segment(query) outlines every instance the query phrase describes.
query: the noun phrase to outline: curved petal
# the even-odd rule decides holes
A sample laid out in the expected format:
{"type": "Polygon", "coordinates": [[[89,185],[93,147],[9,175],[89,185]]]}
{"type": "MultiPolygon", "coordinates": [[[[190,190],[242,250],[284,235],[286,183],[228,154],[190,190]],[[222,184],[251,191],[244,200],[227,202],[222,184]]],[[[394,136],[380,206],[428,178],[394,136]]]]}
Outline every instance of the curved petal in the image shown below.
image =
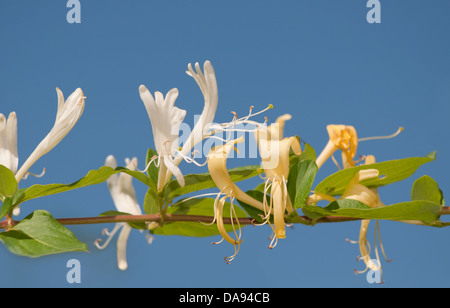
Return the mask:
{"type": "MultiPolygon", "coordinates": [[[[53,127],[46,137],[42,140],[18,171],[16,177],[17,182],[19,182],[33,164],[41,157],[47,153],[52,149],[70,132],[81,116],[84,110],[85,104],[85,98],[82,90],[78,87],[69,97],[61,108],[60,101],[58,101],[58,115],[53,127]]],[[[59,96],[58,100],[60,100],[59,96]]]]}
{"type": "MultiPolygon", "coordinates": [[[[182,155],[187,155],[196,144],[202,141],[205,131],[212,122],[216,112],[218,104],[218,87],[214,69],[209,60],[205,62],[203,67],[205,74],[203,74],[198,63],[195,64],[196,72],[192,69],[192,65],[189,63],[187,74],[192,77],[197,83],[204,97],[204,107],[199,119],[195,125],[190,135],[184,144],[181,151],[182,155]]],[[[179,158],[175,160],[176,165],[182,160],[179,158]]]]}
{"type": "Polygon", "coordinates": [[[9,169],[14,173],[16,173],[18,164],[17,138],[17,118],[15,112],[11,112],[8,117],[8,119],[2,114],[0,114],[0,163],[9,169]]]}
{"type": "Polygon", "coordinates": [[[280,239],[286,238],[285,226],[285,222],[284,218],[286,207],[287,197],[284,192],[284,182],[279,180],[275,180],[272,182],[271,193],[271,198],[273,198],[273,204],[274,209],[273,211],[275,231],[275,236],[280,239]]]}
{"type": "Polygon", "coordinates": [[[183,187],[185,184],[184,176],[183,175],[179,167],[173,163],[173,162],[168,156],[164,156],[164,163],[168,170],[174,175],[177,180],[179,184],[179,185],[183,187]]]}
{"type": "Polygon", "coordinates": [[[379,171],[375,169],[368,169],[364,170],[359,170],[354,176],[350,182],[348,186],[342,195],[340,199],[351,199],[359,201],[363,203],[372,208],[378,207],[379,199],[378,194],[373,191],[360,183],[361,182],[367,179],[375,178],[379,175],[379,171]]]}
{"type": "Polygon", "coordinates": [[[244,192],[238,187],[234,183],[229,175],[226,165],[226,162],[229,154],[234,147],[236,143],[240,143],[244,141],[243,135],[239,138],[231,141],[223,145],[217,146],[210,150],[208,154],[208,169],[212,178],[214,182],[221,192],[229,196],[234,197],[239,200],[255,207],[263,211],[264,211],[264,205],[260,202],[251,197],[244,192]]]}
{"type": "Polygon", "coordinates": [[[119,237],[117,243],[117,256],[118,268],[123,271],[127,269],[128,265],[127,263],[126,256],[127,242],[132,228],[127,224],[124,224],[124,225],[119,235],[119,237]]]}

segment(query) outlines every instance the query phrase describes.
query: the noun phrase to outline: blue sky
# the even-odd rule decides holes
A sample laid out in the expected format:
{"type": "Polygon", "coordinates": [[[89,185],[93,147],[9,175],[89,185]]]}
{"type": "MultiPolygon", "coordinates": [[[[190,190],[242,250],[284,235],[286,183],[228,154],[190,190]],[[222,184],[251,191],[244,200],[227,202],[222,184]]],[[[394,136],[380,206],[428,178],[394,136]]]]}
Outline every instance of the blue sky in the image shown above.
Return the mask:
{"type": "MultiPolygon", "coordinates": [[[[446,140],[450,130],[448,122],[450,95],[450,43],[448,39],[450,2],[442,1],[381,1],[381,24],[368,24],[366,1],[207,1],[131,1],[81,0],[81,24],[70,24],[65,20],[68,9],[64,0],[28,1],[1,1],[0,8],[0,66],[1,114],[17,111],[19,131],[19,158],[22,163],[51,128],[56,112],[56,86],[67,96],[79,86],[87,97],[84,114],[70,134],[53,150],[34,165],[32,171],[38,173],[45,167],[47,172],[44,178],[24,180],[21,185],[40,183],[70,183],[102,165],[107,155],[113,154],[121,164],[126,157],[137,156],[142,169],[147,149],[154,146],[150,123],[138,93],[139,85],[144,84],[152,91],[166,92],[175,86],[180,92],[176,105],[187,110],[186,123],[191,124],[202,109],[203,101],[197,85],[185,72],[188,63],[211,61],[216,72],[219,88],[219,104],[215,122],[230,121],[232,110],[243,116],[253,104],[258,111],[273,103],[275,108],[266,114],[270,120],[289,112],[294,118],[286,124],[285,135],[299,135],[319,152],[328,140],[326,124],[353,124],[360,137],[391,134],[401,125],[406,130],[395,139],[361,143],[359,151],[376,155],[378,161],[425,155],[437,150],[437,160],[420,168],[414,177],[379,190],[385,204],[409,200],[413,180],[426,173],[438,181],[445,197],[450,188],[449,169],[450,143],[446,140]]],[[[0,248],[1,287],[343,287],[448,287],[450,246],[447,230],[382,221],[380,225],[384,248],[392,263],[384,264],[384,285],[369,285],[364,274],[355,276],[353,268],[364,268],[356,259],[358,247],[347,242],[345,238],[358,239],[360,222],[324,224],[313,227],[295,226],[274,250],[267,249],[270,228],[243,228],[244,242],[236,259],[228,266],[223,259],[233,249],[229,244],[210,245],[216,238],[158,237],[148,246],[142,233],[132,232],[128,244],[128,271],[122,272],[116,268],[115,244],[100,252],[93,244],[107,225],[69,227],[88,246],[91,252],[56,255],[35,259],[13,256],[4,247],[0,248]],[[72,257],[81,261],[82,281],[79,286],[66,283],[66,262],[72,257]]],[[[47,209],[57,218],[95,216],[114,207],[105,183],[29,202],[22,207],[22,216],[37,209],[47,209]]],[[[317,182],[337,168],[329,161],[317,174],[317,182]]],[[[143,202],[145,187],[135,181],[139,202],[143,202]]],[[[256,160],[241,159],[229,163],[233,165],[258,164],[256,160]]],[[[183,163],[183,173],[207,171],[183,163]]],[[[244,183],[242,189],[252,188],[255,183],[244,183]]]]}

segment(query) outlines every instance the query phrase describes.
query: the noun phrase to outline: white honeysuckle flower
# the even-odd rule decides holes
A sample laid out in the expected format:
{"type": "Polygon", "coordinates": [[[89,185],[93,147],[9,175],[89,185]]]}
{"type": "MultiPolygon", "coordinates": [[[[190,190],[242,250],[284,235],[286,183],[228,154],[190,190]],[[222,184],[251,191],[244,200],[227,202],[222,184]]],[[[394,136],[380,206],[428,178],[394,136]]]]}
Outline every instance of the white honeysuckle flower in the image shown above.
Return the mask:
{"type": "Polygon", "coordinates": [[[58,99],[58,106],[56,119],[53,127],[46,137],[41,142],[36,148],[17,172],[15,177],[18,183],[25,175],[31,166],[41,157],[46,154],[52,149],[67,135],[77,122],[83,113],[85,105],[85,96],[80,88],[76,89],[68,98],[64,103],[64,95],[59,88],[56,88],[58,99]]]}
{"type": "Polygon", "coordinates": [[[8,168],[15,174],[17,170],[18,166],[18,161],[17,138],[17,117],[15,112],[11,112],[8,117],[8,119],[2,114],[0,112],[0,164],[8,168]]]}
{"type": "MultiPolygon", "coordinates": [[[[17,129],[17,117],[15,112],[10,113],[7,120],[3,114],[0,114],[0,163],[9,169],[13,172],[18,183],[28,175],[28,171],[33,164],[41,157],[47,153],[59,143],[69,132],[74,126],[81,116],[83,112],[85,104],[85,97],[80,87],[70,95],[65,103],[62,92],[56,87],[58,98],[58,104],[56,120],[52,129],[31,154],[18,171],[17,129]]],[[[13,215],[19,215],[20,211],[20,206],[16,206],[13,211],[13,215]]]]}
{"type": "MultiPolygon", "coordinates": [[[[182,155],[187,155],[195,145],[203,140],[208,131],[209,126],[211,125],[214,119],[218,104],[218,87],[214,69],[209,60],[204,62],[203,69],[204,73],[202,73],[199,63],[195,63],[195,72],[193,69],[191,64],[188,64],[188,71],[185,72],[194,79],[198,85],[204,97],[204,107],[200,117],[193,130],[183,146],[181,152],[182,155]]],[[[178,157],[176,161],[181,161],[182,157],[178,157]]]]}
{"type": "MultiPolygon", "coordinates": [[[[151,122],[156,150],[160,158],[160,162],[159,179],[165,179],[167,169],[176,177],[180,185],[184,187],[184,178],[178,166],[174,163],[173,158],[178,147],[178,142],[180,126],[186,116],[186,111],[178,108],[174,106],[176,100],[178,96],[178,91],[176,88],[172,89],[167,93],[165,99],[161,92],[155,92],[155,98],[145,86],[141,85],[139,89],[140,96],[144,104],[151,122]]],[[[157,189],[161,191],[166,181],[159,180],[157,189]]]]}
{"type": "Polygon", "coordinates": [[[186,115],[186,111],[173,106],[178,95],[178,90],[174,88],[168,92],[165,98],[160,92],[155,92],[155,97],[153,97],[149,90],[142,84],[139,88],[140,96],[145,106],[151,122],[156,150],[159,156],[160,166],[157,189],[160,191],[173,175],[177,180],[181,186],[184,186],[184,178],[178,166],[182,160],[193,161],[187,158],[187,156],[194,146],[204,139],[213,120],[217,109],[218,99],[218,94],[217,83],[214,70],[210,61],[206,61],[203,66],[204,72],[203,74],[198,63],[195,64],[195,71],[189,63],[187,74],[194,78],[198,85],[204,97],[204,108],[200,117],[180,151],[178,143],[180,126],[186,115]]]}
{"type": "MultiPolygon", "coordinates": [[[[113,174],[107,181],[107,185],[117,211],[133,215],[143,215],[137,200],[135,190],[132,183],[132,177],[124,172],[119,174],[113,174]]],[[[96,240],[95,244],[98,249],[102,249],[106,248],[116,233],[121,229],[117,243],[117,262],[119,270],[126,270],[128,266],[126,258],[126,248],[129,235],[132,228],[129,224],[124,222],[120,223],[117,223],[112,231],[104,230],[104,232],[108,237],[104,244],[100,245],[100,239],[96,240]]],[[[115,157],[111,155],[106,158],[105,165],[112,168],[117,168],[117,163],[115,157]]],[[[135,170],[137,165],[137,158],[129,159],[125,160],[127,169],[135,170]]],[[[146,234],[148,243],[151,243],[152,237],[148,234],[146,234]]]]}

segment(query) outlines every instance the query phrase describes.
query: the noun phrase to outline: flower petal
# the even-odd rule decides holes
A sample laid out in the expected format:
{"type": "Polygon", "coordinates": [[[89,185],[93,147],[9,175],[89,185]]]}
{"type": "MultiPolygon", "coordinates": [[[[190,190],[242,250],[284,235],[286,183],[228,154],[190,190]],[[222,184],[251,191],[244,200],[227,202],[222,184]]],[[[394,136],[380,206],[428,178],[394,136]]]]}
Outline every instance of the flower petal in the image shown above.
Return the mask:
{"type": "Polygon", "coordinates": [[[234,147],[236,143],[240,143],[244,141],[243,135],[239,138],[231,141],[225,144],[217,146],[210,150],[208,154],[208,170],[214,182],[221,192],[229,196],[233,197],[254,207],[264,211],[264,205],[260,202],[251,197],[241,190],[238,186],[234,184],[229,174],[226,166],[226,162],[229,154],[234,147]]]}
{"type": "Polygon", "coordinates": [[[127,269],[128,265],[127,263],[126,256],[127,242],[132,228],[127,224],[124,224],[119,236],[117,243],[117,256],[118,268],[123,271],[127,269]]]}

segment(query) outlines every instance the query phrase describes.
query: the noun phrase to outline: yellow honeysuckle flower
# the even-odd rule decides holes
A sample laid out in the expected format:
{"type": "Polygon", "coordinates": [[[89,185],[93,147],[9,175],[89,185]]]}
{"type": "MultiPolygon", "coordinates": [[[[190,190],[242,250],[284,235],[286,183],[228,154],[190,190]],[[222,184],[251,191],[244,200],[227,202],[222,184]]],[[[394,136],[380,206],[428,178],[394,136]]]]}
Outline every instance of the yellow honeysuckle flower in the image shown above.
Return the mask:
{"type": "MultiPolygon", "coordinates": [[[[350,181],[345,190],[339,199],[351,199],[359,201],[365,204],[370,207],[374,208],[380,203],[378,195],[372,190],[359,183],[365,180],[374,178],[378,177],[379,173],[378,169],[367,169],[365,170],[359,170],[353,177],[350,181]]],[[[307,198],[306,204],[310,205],[314,205],[318,202],[322,200],[326,200],[330,202],[336,201],[336,198],[323,194],[313,194],[307,198]]]]}
{"type": "Polygon", "coordinates": [[[241,190],[232,180],[229,174],[226,166],[226,162],[230,152],[235,148],[235,144],[243,142],[245,138],[241,137],[230,141],[222,145],[217,146],[210,150],[208,156],[208,166],[209,172],[215,184],[219,188],[220,192],[217,196],[214,206],[215,219],[219,231],[223,238],[234,246],[235,252],[232,256],[225,258],[228,263],[232,261],[239,251],[240,245],[242,242],[239,224],[237,220],[239,235],[236,230],[233,221],[233,215],[236,217],[233,206],[234,199],[237,199],[261,210],[264,210],[264,205],[260,202],[251,197],[241,190]],[[234,232],[236,237],[235,239],[230,236],[226,230],[223,221],[223,208],[227,198],[230,198],[231,202],[231,219],[234,232]]]}
{"type": "MultiPolygon", "coordinates": [[[[361,255],[359,259],[363,260],[366,266],[365,270],[359,271],[355,271],[355,273],[364,273],[369,269],[373,271],[379,271],[382,276],[382,269],[375,238],[375,251],[377,263],[376,264],[370,256],[370,246],[367,240],[368,224],[369,226],[370,220],[365,218],[361,223],[360,233],[358,242],[349,241],[351,242],[359,244],[360,251],[361,255]]],[[[386,205],[381,202],[379,197],[378,190],[375,188],[369,189],[375,197],[376,201],[368,205],[373,208],[382,207],[386,205]]],[[[384,257],[387,262],[391,262],[387,258],[385,254],[383,246],[381,242],[379,227],[379,222],[377,219],[375,229],[375,236],[377,235],[380,242],[380,246],[384,257]]],[[[365,157],[365,163],[366,165],[375,163],[375,158],[372,154],[365,157]]]]}
{"type": "Polygon", "coordinates": [[[353,126],[343,125],[328,125],[327,129],[329,136],[329,140],[327,144],[319,156],[316,160],[316,163],[319,169],[329,157],[333,155],[336,150],[341,149],[344,168],[350,167],[355,165],[353,159],[356,154],[358,143],[358,139],[356,131],[353,126]]]}
{"type": "MultiPolygon", "coordinates": [[[[273,229],[275,237],[272,239],[276,241],[286,237],[284,216],[286,210],[290,213],[294,212],[287,190],[286,182],[289,174],[289,158],[290,148],[297,155],[301,155],[301,148],[299,140],[295,137],[291,137],[283,138],[283,134],[285,121],[291,119],[289,113],[281,116],[271,125],[267,129],[261,128],[256,131],[256,137],[264,171],[266,175],[266,183],[264,193],[264,210],[266,214],[265,219],[270,225],[269,218],[273,213],[274,225],[273,229]],[[271,190],[269,205],[266,204],[266,196],[269,186],[271,190]]],[[[277,244],[272,242],[268,248],[272,248],[277,244]]]]}
{"type": "MultiPolygon", "coordinates": [[[[368,169],[364,170],[359,170],[351,180],[342,194],[339,199],[353,199],[361,202],[372,208],[375,208],[385,206],[381,201],[378,192],[377,188],[369,188],[361,184],[362,181],[375,178],[379,176],[379,171],[376,169],[368,169]]],[[[357,273],[363,273],[369,269],[376,271],[381,270],[377,246],[375,246],[376,257],[378,265],[370,258],[370,247],[366,237],[370,220],[368,219],[364,219],[361,224],[359,241],[349,241],[359,245],[361,256],[357,259],[362,259],[367,267],[362,271],[354,271],[357,273]]],[[[332,202],[336,200],[334,197],[323,194],[314,194],[308,197],[306,204],[312,205],[322,200],[326,200],[332,202]]],[[[365,157],[365,163],[366,165],[375,163],[375,158],[372,154],[365,157]]],[[[381,249],[386,261],[388,261],[384,252],[384,250],[380,239],[381,249]]],[[[377,220],[376,229],[379,238],[380,238],[379,231],[379,224],[377,220]]]]}
{"type": "Polygon", "coordinates": [[[333,153],[337,150],[341,150],[343,169],[353,167],[360,161],[354,161],[358,146],[358,143],[363,141],[383,139],[389,139],[395,137],[403,131],[403,127],[399,127],[395,133],[387,136],[381,136],[358,138],[356,130],[353,126],[345,125],[328,125],[327,129],[329,136],[329,141],[316,160],[316,163],[319,169],[324,164],[327,159],[331,157],[339,167],[338,163],[334,160],[333,153]]]}

